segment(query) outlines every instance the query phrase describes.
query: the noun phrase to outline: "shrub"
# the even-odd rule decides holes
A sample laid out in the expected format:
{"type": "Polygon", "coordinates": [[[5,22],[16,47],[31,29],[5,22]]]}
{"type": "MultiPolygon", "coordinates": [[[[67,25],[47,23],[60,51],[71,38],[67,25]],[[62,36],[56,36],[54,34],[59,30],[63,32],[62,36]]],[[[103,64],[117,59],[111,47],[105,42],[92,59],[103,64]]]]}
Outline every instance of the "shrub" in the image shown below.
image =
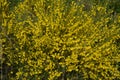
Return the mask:
{"type": "Polygon", "coordinates": [[[11,69],[8,72],[8,78],[12,80],[17,79],[24,80],[28,79],[35,80],[56,80],[60,79],[60,80],[64,79],[71,80],[76,79],[74,80],[85,79],[110,79],[120,78],[120,73],[115,64],[115,63],[119,62],[120,53],[119,55],[117,47],[114,43],[116,39],[120,38],[119,31],[120,33],[119,22],[120,17],[118,14],[116,18],[111,17],[112,10],[107,10],[107,6],[97,5],[91,5],[90,9],[86,11],[85,9],[85,5],[81,4],[77,4],[80,0],[78,2],[66,0],[26,0],[19,3],[13,10],[9,12],[9,14],[3,12],[2,33],[2,53],[5,57],[3,62],[11,69]]]}

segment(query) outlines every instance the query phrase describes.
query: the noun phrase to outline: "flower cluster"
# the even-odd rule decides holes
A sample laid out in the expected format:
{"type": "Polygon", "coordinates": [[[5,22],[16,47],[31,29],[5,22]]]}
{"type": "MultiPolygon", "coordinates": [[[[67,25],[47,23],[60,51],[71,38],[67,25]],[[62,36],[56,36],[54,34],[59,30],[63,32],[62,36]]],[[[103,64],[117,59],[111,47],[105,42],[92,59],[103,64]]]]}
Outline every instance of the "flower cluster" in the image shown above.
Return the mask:
{"type": "MultiPolygon", "coordinates": [[[[120,78],[120,73],[115,65],[119,60],[120,54],[118,54],[118,50],[116,45],[114,43],[115,39],[120,38],[120,22],[118,18],[114,19],[112,15],[112,10],[108,11],[106,6],[100,5],[90,5],[89,11],[81,0],[73,1],[75,0],[25,0],[21,2],[8,14],[3,11],[2,15],[6,15],[3,17],[2,28],[4,29],[2,32],[2,51],[5,56],[3,62],[7,64],[7,66],[12,68],[9,73],[8,71],[8,75],[11,80],[17,79],[28,80],[60,80],[64,79],[71,80],[76,79],[74,80],[85,79],[95,79],[103,80],[101,79],[109,80],[117,78],[120,78]]],[[[8,2],[2,2],[6,4],[8,2]]],[[[120,15],[115,15],[118,16],[120,15]]]]}

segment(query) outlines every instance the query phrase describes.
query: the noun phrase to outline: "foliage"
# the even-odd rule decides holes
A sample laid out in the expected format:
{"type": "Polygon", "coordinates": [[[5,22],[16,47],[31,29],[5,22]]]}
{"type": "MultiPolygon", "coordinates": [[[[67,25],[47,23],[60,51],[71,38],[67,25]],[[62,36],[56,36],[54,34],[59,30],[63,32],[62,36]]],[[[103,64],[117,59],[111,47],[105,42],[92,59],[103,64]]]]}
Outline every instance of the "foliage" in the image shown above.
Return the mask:
{"type": "MultiPolygon", "coordinates": [[[[94,5],[90,5],[91,7],[89,9],[79,0],[77,2],[72,0],[26,0],[19,3],[13,10],[8,13],[3,10],[2,13],[3,20],[2,23],[2,29],[1,33],[2,37],[2,48],[3,62],[11,69],[8,72],[8,78],[11,80],[17,79],[28,80],[60,80],[65,79],[69,80],[90,79],[100,80],[104,79],[107,80],[111,80],[116,78],[120,78],[120,73],[115,63],[120,62],[119,58],[120,58],[119,50],[116,44],[115,45],[116,40],[120,39],[120,16],[119,14],[114,18],[111,13],[113,12],[110,8],[108,11],[107,2],[105,6],[100,4],[94,5]]],[[[2,3],[7,3],[7,0],[2,3]]],[[[4,7],[1,8],[5,9],[4,7]]]]}

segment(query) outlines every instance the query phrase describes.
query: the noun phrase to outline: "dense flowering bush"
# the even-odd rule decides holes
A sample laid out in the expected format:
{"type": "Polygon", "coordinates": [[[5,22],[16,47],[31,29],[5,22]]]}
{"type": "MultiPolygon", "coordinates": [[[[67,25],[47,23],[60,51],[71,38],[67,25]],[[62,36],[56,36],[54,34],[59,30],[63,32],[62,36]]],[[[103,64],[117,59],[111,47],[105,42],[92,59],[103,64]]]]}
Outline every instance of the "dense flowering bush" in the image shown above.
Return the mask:
{"type": "MultiPolygon", "coordinates": [[[[107,8],[107,6],[99,5],[89,5],[89,6],[82,4],[81,0],[76,1],[72,0],[25,0],[19,3],[13,10],[8,13],[3,10],[2,15],[3,19],[2,24],[1,38],[2,46],[3,63],[7,65],[11,69],[8,72],[8,78],[11,80],[19,79],[17,80],[81,80],[88,79],[98,80],[96,79],[103,80],[111,80],[116,78],[120,78],[120,73],[115,63],[120,62],[119,58],[120,58],[119,50],[115,42],[118,39],[120,39],[120,15],[116,15],[117,17],[112,16],[113,11],[107,8]]],[[[4,9],[8,1],[4,1],[2,9],[4,9]]]]}

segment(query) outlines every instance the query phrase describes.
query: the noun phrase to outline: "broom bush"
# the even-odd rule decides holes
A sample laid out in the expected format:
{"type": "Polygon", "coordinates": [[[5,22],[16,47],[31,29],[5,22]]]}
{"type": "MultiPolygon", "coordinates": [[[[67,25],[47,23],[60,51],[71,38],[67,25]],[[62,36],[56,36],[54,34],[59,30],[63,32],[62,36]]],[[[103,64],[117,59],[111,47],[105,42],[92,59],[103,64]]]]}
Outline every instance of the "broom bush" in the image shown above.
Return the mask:
{"type": "Polygon", "coordinates": [[[15,6],[13,10],[6,11],[5,9],[9,8],[9,4],[7,0],[1,0],[2,6],[1,8],[2,12],[2,24],[0,33],[2,46],[1,48],[2,62],[1,64],[7,66],[8,71],[6,77],[11,80],[107,80],[120,79],[120,74],[119,65],[116,64],[120,62],[120,53],[119,48],[117,44],[119,44],[120,36],[120,16],[118,13],[115,17],[112,13],[114,12],[113,9],[108,9],[109,4],[107,0],[104,5],[98,3],[94,1],[87,5],[85,5],[83,0],[25,0],[20,2],[15,6]]]}

